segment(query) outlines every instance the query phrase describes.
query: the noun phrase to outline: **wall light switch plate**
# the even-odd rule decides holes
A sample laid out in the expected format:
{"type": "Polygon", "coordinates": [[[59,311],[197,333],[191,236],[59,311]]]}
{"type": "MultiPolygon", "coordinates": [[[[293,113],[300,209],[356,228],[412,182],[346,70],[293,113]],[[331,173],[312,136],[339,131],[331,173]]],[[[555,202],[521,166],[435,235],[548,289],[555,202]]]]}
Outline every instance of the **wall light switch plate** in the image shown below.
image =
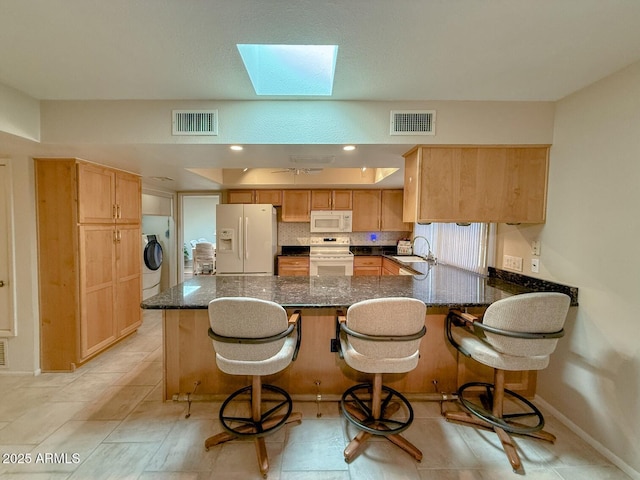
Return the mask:
{"type": "Polygon", "coordinates": [[[523,268],[523,257],[517,257],[508,255],[504,255],[503,260],[503,267],[510,270],[522,272],[523,268]]]}

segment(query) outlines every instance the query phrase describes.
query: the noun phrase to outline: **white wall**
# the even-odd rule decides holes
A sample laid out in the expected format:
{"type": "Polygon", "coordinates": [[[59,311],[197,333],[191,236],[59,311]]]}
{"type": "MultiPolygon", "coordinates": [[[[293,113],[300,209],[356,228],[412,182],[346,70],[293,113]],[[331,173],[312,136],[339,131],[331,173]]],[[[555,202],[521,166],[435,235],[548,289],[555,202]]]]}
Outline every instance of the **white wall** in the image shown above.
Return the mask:
{"type": "Polygon", "coordinates": [[[538,394],[550,405],[634,470],[633,475],[640,479],[640,328],[640,256],[638,249],[640,226],[640,64],[638,63],[558,102],[556,108],[554,139],[551,153],[547,221],[544,226],[522,227],[500,226],[499,260],[503,253],[530,255],[529,241],[537,237],[541,242],[542,277],[579,287],[579,307],[573,310],[568,320],[566,337],[562,339],[549,367],[539,374],[538,394]]]}
{"type": "Polygon", "coordinates": [[[16,90],[1,84],[0,85],[0,131],[21,137],[33,140],[40,140],[40,103],[36,100],[16,90]]]}
{"type": "Polygon", "coordinates": [[[43,101],[41,105],[42,115],[42,141],[54,143],[154,143],[165,144],[184,143],[313,144],[358,143],[362,144],[407,143],[520,143],[541,144],[552,143],[554,104],[550,102],[479,102],[441,101],[419,102],[279,101],[210,101],[206,102],[172,101],[43,101]],[[217,137],[171,136],[171,110],[179,108],[216,108],[219,113],[219,133],[217,137]],[[416,109],[437,109],[436,136],[389,136],[389,110],[416,109]]]}
{"type": "Polygon", "coordinates": [[[39,324],[37,260],[37,235],[35,219],[35,194],[33,160],[22,156],[15,156],[6,160],[10,167],[13,198],[13,223],[14,227],[13,238],[15,257],[15,266],[13,284],[16,294],[15,310],[17,318],[17,336],[8,338],[8,354],[7,363],[8,371],[15,372],[39,373],[39,324]]]}

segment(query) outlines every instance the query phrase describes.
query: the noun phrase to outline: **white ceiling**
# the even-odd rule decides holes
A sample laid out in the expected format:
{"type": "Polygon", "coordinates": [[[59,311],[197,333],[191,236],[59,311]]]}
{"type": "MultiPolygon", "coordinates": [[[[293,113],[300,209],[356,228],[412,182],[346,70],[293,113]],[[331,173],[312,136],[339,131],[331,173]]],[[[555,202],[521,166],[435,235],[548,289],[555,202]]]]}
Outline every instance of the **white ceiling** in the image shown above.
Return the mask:
{"type": "MultiPolygon", "coordinates": [[[[236,100],[257,100],[236,48],[236,43],[337,44],[339,48],[332,100],[402,101],[449,100],[555,101],[640,59],[640,0],[158,0],[0,0],[0,83],[42,100],[131,100],[135,99],[236,100]]],[[[157,146],[134,146],[141,170],[145,170],[145,154],[157,161],[163,150],[157,146]]],[[[276,149],[281,158],[285,146],[262,146],[261,159],[276,158],[268,152],[276,149]]],[[[188,175],[180,189],[203,187],[188,175]]],[[[388,154],[397,156],[405,146],[395,146],[388,154]]],[[[87,156],[92,154],[89,146],[75,147],[87,156]]],[[[183,145],[185,159],[197,154],[186,152],[191,146],[183,145]]],[[[175,169],[189,167],[187,159],[175,169]]],[[[175,175],[185,177],[184,172],[176,170],[175,175]]],[[[327,147],[317,146],[318,154],[327,147]]]]}

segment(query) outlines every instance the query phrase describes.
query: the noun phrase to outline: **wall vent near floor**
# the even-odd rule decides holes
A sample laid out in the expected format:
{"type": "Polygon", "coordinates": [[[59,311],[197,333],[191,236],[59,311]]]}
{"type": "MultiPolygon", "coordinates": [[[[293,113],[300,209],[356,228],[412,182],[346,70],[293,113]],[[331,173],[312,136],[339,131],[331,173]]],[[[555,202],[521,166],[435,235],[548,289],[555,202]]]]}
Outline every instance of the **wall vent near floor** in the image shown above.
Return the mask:
{"type": "Polygon", "coordinates": [[[0,368],[8,366],[7,365],[7,347],[8,343],[7,339],[0,339],[0,368]]]}
{"type": "Polygon", "coordinates": [[[412,110],[407,111],[391,111],[390,120],[390,135],[435,135],[435,110],[426,110],[422,111],[412,110]]]}
{"type": "Polygon", "coordinates": [[[172,110],[172,135],[211,135],[209,136],[218,135],[218,110],[172,110]]]}

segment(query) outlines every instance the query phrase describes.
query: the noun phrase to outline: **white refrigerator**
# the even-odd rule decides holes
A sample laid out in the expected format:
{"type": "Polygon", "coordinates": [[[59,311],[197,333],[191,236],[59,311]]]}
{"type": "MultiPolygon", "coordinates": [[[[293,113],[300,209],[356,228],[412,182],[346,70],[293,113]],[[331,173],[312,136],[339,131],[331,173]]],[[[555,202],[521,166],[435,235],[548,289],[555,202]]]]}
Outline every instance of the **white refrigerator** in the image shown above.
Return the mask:
{"type": "Polygon", "coordinates": [[[276,211],[272,204],[217,204],[216,209],[216,275],[273,275],[277,244],[277,228],[276,211]]]}

